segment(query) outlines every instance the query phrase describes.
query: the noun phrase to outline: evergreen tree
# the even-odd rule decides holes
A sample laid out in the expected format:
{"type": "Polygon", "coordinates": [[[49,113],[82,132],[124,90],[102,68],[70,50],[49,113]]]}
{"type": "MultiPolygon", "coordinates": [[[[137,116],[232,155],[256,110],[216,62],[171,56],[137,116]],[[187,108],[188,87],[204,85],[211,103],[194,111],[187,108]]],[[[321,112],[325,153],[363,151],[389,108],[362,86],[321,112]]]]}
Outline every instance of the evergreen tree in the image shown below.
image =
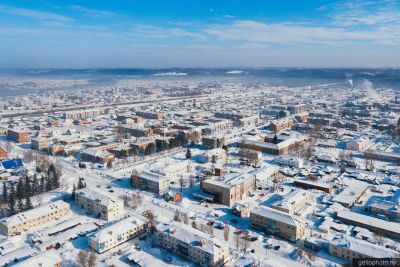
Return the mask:
{"type": "Polygon", "coordinates": [[[35,194],[39,193],[40,188],[39,187],[39,181],[37,177],[36,173],[35,173],[32,184],[31,189],[31,196],[35,195],[35,194]]]}
{"type": "Polygon", "coordinates": [[[25,210],[29,210],[33,209],[33,206],[31,202],[30,197],[27,197],[26,199],[25,206],[25,210]]]}
{"type": "Polygon", "coordinates": [[[84,184],[82,179],[80,178],[78,182],[78,189],[81,189],[85,187],[85,184],[84,184]]]}
{"type": "Polygon", "coordinates": [[[24,211],[24,207],[23,200],[19,198],[18,197],[18,202],[17,200],[18,206],[18,211],[20,212],[24,211]]]}
{"type": "Polygon", "coordinates": [[[45,191],[48,192],[52,190],[53,188],[53,180],[51,176],[47,176],[47,179],[45,181],[45,191]]]}
{"type": "Polygon", "coordinates": [[[188,159],[192,157],[191,151],[190,148],[188,148],[185,155],[186,159],[188,159]]]}
{"type": "Polygon", "coordinates": [[[28,178],[27,180],[26,178],[24,189],[24,194],[25,198],[27,198],[33,196],[34,192],[33,192],[31,183],[28,178]]]}
{"type": "Polygon", "coordinates": [[[58,174],[56,173],[58,172],[54,172],[52,179],[52,185],[53,189],[59,188],[60,186],[60,178],[58,174]]]}
{"type": "Polygon", "coordinates": [[[8,201],[8,193],[7,186],[5,181],[3,181],[3,190],[2,199],[2,203],[7,203],[8,201]]]}
{"type": "Polygon", "coordinates": [[[22,177],[20,177],[18,183],[17,182],[16,197],[20,200],[22,200],[24,197],[24,183],[23,185],[22,177]]]}
{"type": "Polygon", "coordinates": [[[16,214],[16,206],[15,208],[16,200],[16,194],[15,190],[14,185],[11,185],[9,197],[8,203],[10,214],[12,215],[16,214]]]}
{"type": "Polygon", "coordinates": [[[75,182],[73,185],[73,189],[71,195],[71,200],[75,200],[76,189],[75,182]]]}
{"type": "Polygon", "coordinates": [[[273,144],[278,144],[279,142],[277,135],[275,133],[275,135],[272,141],[273,144]]]}
{"type": "Polygon", "coordinates": [[[45,184],[46,184],[44,175],[43,174],[40,180],[39,188],[38,193],[44,193],[45,191],[45,184]]]}

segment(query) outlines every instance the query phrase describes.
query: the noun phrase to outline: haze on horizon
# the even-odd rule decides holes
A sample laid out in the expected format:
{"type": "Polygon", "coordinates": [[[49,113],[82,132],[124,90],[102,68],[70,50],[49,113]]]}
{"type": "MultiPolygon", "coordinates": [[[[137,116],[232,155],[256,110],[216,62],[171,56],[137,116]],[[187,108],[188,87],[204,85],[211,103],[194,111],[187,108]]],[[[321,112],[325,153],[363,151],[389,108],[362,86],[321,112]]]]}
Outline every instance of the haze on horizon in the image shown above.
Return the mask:
{"type": "Polygon", "coordinates": [[[187,1],[104,1],[61,1],[5,0],[0,3],[0,68],[122,68],[209,67],[370,67],[399,67],[400,57],[400,4],[393,0],[363,1],[359,0],[327,1],[320,0],[312,1],[283,0],[278,3],[255,1],[203,1],[187,3],[187,1]]]}

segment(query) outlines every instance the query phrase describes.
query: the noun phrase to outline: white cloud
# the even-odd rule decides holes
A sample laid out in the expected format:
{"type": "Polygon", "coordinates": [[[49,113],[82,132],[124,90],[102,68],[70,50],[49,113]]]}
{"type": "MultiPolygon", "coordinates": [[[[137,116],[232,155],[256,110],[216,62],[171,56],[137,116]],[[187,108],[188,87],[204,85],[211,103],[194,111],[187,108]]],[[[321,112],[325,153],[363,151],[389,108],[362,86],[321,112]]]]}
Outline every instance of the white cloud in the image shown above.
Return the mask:
{"type": "Polygon", "coordinates": [[[217,37],[221,40],[231,40],[253,42],[266,43],[287,44],[296,43],[309,44],[314,43],[336,45],[346,44],[351,42],[370,41],[378,43],[400,43],[399,36],[394,35],[390,29],[368,30],[360,31],[350,30],[340,27],[333,27],[311,26],[298,25],[291,23],[275,23],[269,24],[261,22],[249,20],[241,20],[228,24],[216,24],[208,26],[203,32],[217,37]]]}
{"type": "Polygon", "coordinates": [[[58,25],[63,25],[66,23],[74,21],[72,20],[74,19],[58,14],[49,12],[32,10],[33,9],[17,8],[1,5],[0,5],[0,13],[15,15],[33,19],[48,23],[58,23],[58,25]]]}
{"type": "Polygon", "coordinates": [[[76,5],[72,5],[74,6],[70,6],[70,9],[84,14],[88,16],[99,18],[103,18],[122,17],[126,17],[118,13],[117,15],[117,13],[104,10],[102,10],[90,9],[82,6],[76,5]]]}

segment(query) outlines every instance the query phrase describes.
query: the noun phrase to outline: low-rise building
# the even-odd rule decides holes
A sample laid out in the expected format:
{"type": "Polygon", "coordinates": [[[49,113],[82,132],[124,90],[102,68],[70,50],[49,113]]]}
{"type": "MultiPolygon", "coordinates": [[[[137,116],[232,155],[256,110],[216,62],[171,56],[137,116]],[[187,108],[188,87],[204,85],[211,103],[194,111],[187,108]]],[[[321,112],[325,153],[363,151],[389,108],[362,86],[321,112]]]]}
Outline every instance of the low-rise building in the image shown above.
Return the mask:
{"type": "Polygon", "coordinates": [[[282,155],[284,156],[279,156],[274,159],[275,162],[281,165],[284,165],[292,167],[301,168],[303,167],[303,160],[299,158],[292,156],[286,155],[282,155]]]}
{"type": "Polygon", "coordinates": [[[31,257],[21,262],[14,265],[12,266],[17,267],[28,267],[26,266],[33,267],[61,267],[62,260],[60,256],[60,255],[54,252],[48,251],[31,257]]]}
{"type": "Polygon", "coordinates": [[[276,203],[272,204],[271,207],[277,210],[278,210],[291,214],[298,214],[304,209],[308,206],[312,205],[315,201],[315,200],[313,196],[310,192],[303,190],[293,190],[276,203]]]}
{"type": "Polygon", "coordinates": [[[384,258],[388,259],[393,258],[399,258],[399,253],[393,250],[362,240],[358,239],[348,236],[341,236],[329,242],[329,253],[340,258],[342,258],[350,262],[357,258],[384,258]]]}
{"type": "Polygon", "coordinates": [[[250,211],[250,223],[252,227],[259,229],[268,233],[275,234],[281,237],[291,241],[296,241],[300,239],[304,234],[305,228],[305,224],[303,220],[287,213],[268,207],[263,206],[259,206],[250,211]]]}
{"type": "Polygon", "coordinates": [[[104,228],[100,230],[95,234],[89,237],[89,246],[98,253],[102,253],[119,245],[145,232],[147,228],[145,218],[138,215],[134,215],[130,217],[122,220],[104,228]]]}
{"type": "Polygon", "coordinates": [[[7,158],[8,154],[6,150],[1,147],[0,148],[0,160],[3,159],[7,158]]]}
{"type": "Polygon", "coordinates": [[[49,147],[49,143],[50,145],[49,139],[45,137],[34,137],[36,138],[31,138],[31,148],[35,150],[47,150],[49,147]]]}
{"type": "Polygon", "coordinates": [[[22,143],[29,142],[30,131],[24,130],[12,129],[8,129],[7,136],[8,139],[12,141],[14,141],[18,143],[22,143]]]}
{"type": "Polygon", "coordinates": [[[78,206],[87,210],[96,216],[104,220],[110,221],[119,219],[124,216],[124,205],[123,200],[116,197],[107,195],[96,190],[87,188],[82,188],[84,189],[77,190],[75,194],[75,202],[78,206]]]}
{"type": "Polygon", "coordinates": [[[368,208],[371,214],[375,216],[383,215],[390,220],[397,221],[395,222],[400,222],[400,207],[398,203],[396,203],[389,201],[381,200],[383,201],[378,201],[373,203],[368,206],[368,208]]]}
{"type": "Polygon", "coordinates": [[[315,182],[307,180],[294,180],[294,184],[297,186],[307,189],[314,189],[326,192],[327,193],[331,193],[333,192],[333,188],[331,184],[325,183],[315,182]]]}
{"type": "Polygon", "coordinates": [[[217,179],[213,179],[205,180],[201,182],[201,187],[204,192],[215,196],[215,201],[226,205],[231,206],[236,202],[241,200],[255,190],[256,186],[256,174],[249,172],[251,173],[229,173],[222,177],[217,179]]]}
{"type": "Polygon", "coordinates": [[[94,148],[87,148],[81,152],[81,159],[84,161],[96,163],[106,164],[115,160],[115,156],[109,152],[108,151],[104,151],[94,148]]]}
{"type": "Polygon", "coordinates": [[[223,266],[228,260],[228,244],[217,238],[208,236],[208,235],[196,229],[187,226],[181,223],[173,223],[169,224],[159,224],[157,227],[157,235],[158,245],[172,252],[198,264],[205,267],[212,267],[223,266]]]}
{"type": "Polygon", "coordinates": [[[64,201],[58,200],[60,201],[53,202],[28,211],[22,212],[0,220],[0,231],[3,235],[10,236],[22,233],[54,221],[59,219],[67,217],[70,213],[70,205],[64,201]]]}
{"type": "Polygon", "coordinates": [[[383,220],[370,216],[365,215],[351,211],[347,210],[338,211],[337,218],[347,224],[358,226],[368,229],[373,232],[389,237],[389,238],[400,239],[400,228],[398,223],[383,220]]]}

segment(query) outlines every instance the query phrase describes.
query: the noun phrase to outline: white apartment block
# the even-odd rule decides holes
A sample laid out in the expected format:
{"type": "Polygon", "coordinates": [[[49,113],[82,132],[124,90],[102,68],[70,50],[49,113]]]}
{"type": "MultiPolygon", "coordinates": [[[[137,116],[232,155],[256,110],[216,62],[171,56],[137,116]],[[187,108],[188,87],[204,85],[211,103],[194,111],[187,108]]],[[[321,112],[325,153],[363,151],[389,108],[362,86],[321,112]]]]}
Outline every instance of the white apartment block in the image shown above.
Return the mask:
{"type": "Polygon", "coordinates": [[[219,266],[223,266],[228,260],[228,244],[220,239],[210,236],[196,229],[190,227],[181,223],[174,222],[170,224],[162,224],[157,225],[157,235],[158,245],[172,252],[198,264],[198,265],[210,267],[219,266]]]}
{"type": "Polygon", "coordinates": [[[96,234],[89,237],[89,246],[97,252],[102,253],[119,245],[145,232],[146,228],[146,222],[144,218],[138,215],[135,215],[128,218],[124,219],[109,226],[98,231],[96,234]]]}
{"type": "Polygon", "coordinates": [[[309,192],[305,190],[293,190],[282,198],[281,200],[276,203],[274,203],[270,206],[273,208],[290,214],[299,214],[302,210],[316,202],[313,196],[310,192],[309,192]]]}
{"type": "Polygon", "coordinates": [[[348,236],[339,236],[339,238],[336,238],[329,243],[329,253],[333,255],[344,259],[352,263],[353,258],[372,258],[370,257],[379,258],[398,258],[400,255],[400,253],[390,249],[362,240],[358,239],[348,236]]]}
{"type": "Polygon", "coordinates": [[[281,237],[291,241],[296,241],[300,239],[304,234],[305,228],[305,222],[301,219],[289,214],[269,207],[262,206],[258,206],[250,211],[250,222],[251,226],[259,229],[268,233],[274,234],[281,237]]]}
{"type": "Polygon", "coordinates": [[[0,220],[0,231],[3,235],[10,236],[22,233],[43,225],[44,225],[59,219],[64,218],[70,214],[70,205],[63,201],[59,200],[28,211],[22,212],[4,219],[0,220]]]}
{"type": "Polygon", "coordinates": [[[93,189],[83,188],[84,189],[77,190],[75,196],[75,201],[76,205],[91,212],[94,215],[104,220],[110,221],[114,220],[118,220],[124,216],[124,205],[123,200],[116,197],[107,195],[99,191],[93,189]]]}
{"type": "Polygon", "coordinates": [[[287,155],[281,155],[283,156],[279,156],[274,159],[275,163],[282,165],[299,168],[303,168],[303,160],[299,158],[287,155]]]}

